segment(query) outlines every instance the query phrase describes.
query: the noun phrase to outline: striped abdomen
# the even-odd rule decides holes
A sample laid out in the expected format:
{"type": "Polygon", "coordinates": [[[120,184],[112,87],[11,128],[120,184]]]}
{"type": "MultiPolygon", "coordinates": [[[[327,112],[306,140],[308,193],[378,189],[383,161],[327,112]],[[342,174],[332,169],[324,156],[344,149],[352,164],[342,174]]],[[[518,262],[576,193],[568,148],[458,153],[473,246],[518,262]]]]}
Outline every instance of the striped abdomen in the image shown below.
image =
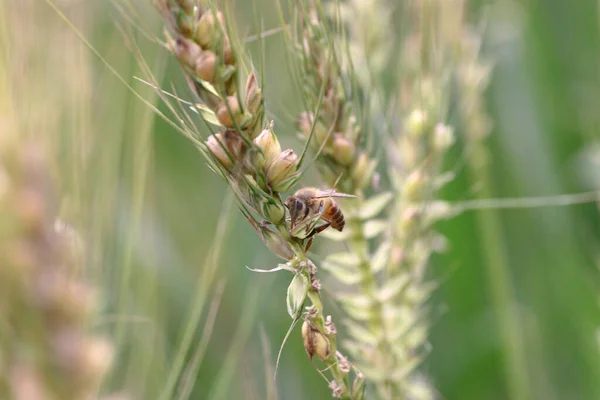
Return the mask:
{"type": "Polygon", "coordinates": [[[341,210],[335,201],[330,200],[328,206],[323,213],[322,219],[330,223],[331,227],[339,231],[342,231],[345,225],[345,222],[343,214],[341,210]]]}

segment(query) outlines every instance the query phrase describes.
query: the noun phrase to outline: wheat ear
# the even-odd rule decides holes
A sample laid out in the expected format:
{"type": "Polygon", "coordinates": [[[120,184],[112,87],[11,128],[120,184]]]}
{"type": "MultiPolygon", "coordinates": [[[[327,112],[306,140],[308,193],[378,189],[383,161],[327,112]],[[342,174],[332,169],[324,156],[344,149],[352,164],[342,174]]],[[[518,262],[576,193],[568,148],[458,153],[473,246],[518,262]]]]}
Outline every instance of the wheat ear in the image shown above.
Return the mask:
{"type": "MultiPolygon", "coordinates": [[[[375,386],[379,397],[388,399],[403,398],[428,399],[436,396],[432,386],[418,368],[427,351],[428,316],[427,302],[435,285],[427,281],[426,269],[431,253],[444,248],[444,239],[432,229],[436,221],[455,215],[450,205],[438,199],[438,190],[453,177],[452,173],[444,173],[442,162],[447,151],[454,143],[454,130],[446,123],[449,111],[449,94],[455,82],[476,79],[469,73],[474,69],[472,52],[463,58],[472,64],[465,66],[457,65],[456,48],[464,49],[462,3],[426,0],[413,3],[408,11],[411,22],[400,62],[401,72],[397,114],[400,118],[396,134],[386,144],[388,169],[393,191],[367,198],[365,190],[372,177],[374,165],[364,147],[369,143],[366,126],[359,126],[353,92],[357,90],[353,77],[352,63],[345,59],[344,45],[348,39],[343,35],[332,36],[331,20],[341,16],[350,35],[349,56],[387,47],[389,43],[376,43],[368,50],[352,39],[359,28],[354,22],[362,16],[351,14],[361,7],[360,1],[346,3],[331,9],[326,20],[316,1],[300,7],[301,34],[295,44],[304,73],[303,87],[307,94],[309,111],[299,117],[298,129],[317,151],[319,168],[326,183],[339,176],[341,189],[357,195],[359,201],[343,205],[349,228],[336,239],[347,241],[349,252],[329,256],[324,265],[340,282],[358,285],[358,293],[342,296],[341,302],[351,319],[347,323],[352,339],[347,346],[367,380],[375,386]],[[374,218],[392,201],[390,224],[374,218]],[[379,239],[376,251],[369,251],[370,239],[379,239]],[[356,180],[358,170],[362,180],[356,180]]],[[[472,107],[481,103],[471,95],[461,104],[472,122],[472,107]]],[[[361,71],[357,80],[372,90],[371,71],[361,71]]],[[[488,70],[480,68],[474,71],[481,74],[488,70]]],[[[469,95],[475,92],[467,86],[469,95]]]]}
{"type": "Polygon", "coordinates": [[[20,143],[16,140],[8,140],[9,134],[0,128],[0,292],[0,312],[2,322],[0,326],[0,397],[19,399],[52,399],[83,400],[96,395],[100,381],[112,360],[112,345],[104,339],[92,336],[87,332],[86,325],[94,309],[94,290],[77,277],[79,259],[75,250],[80,248],[71,235],[55,223],[57,200],[47,173],[47,167],[41,151],[36,145],[20,143]]]}
{"type": "Polygon", "coordinates": [[[397,193],[395,200],[390,239],[392,250],[387,269],[389,276],[406,276],[408,285],[385,315],[390,315],[389,325],[397,327],[394,334],[395,350],[395,363],[386,392],[392,395],[423,399],[436,398],[435,390],[418,367],[426,354],[429,325],[428,300],[435,285],[428,281],[426,272],[431,255],[445,247],[445,239],[435,231],[435,222],[455,215],[450,204],[439,199],[439,189],[453,179],[453,172],[445,172],[443,165],[444,157],[455,141],[454,128],[448,124],[452,90],[460,80],[461,67],[455,54],[465,43],[464,1],[423,0],[412,3],[407,10],[411,22],[400,62],[402,70],[398,99],[398,113],[402,117],[397,138],[389,143],[390,174],[397,193]]]}
{"type": "MultiPolygon", "coordinates": [[[[213,6],[203,6],[196,1],[174,0],[156,2],[171,30],[167,35],[167,47],[180,61],[191,89],[201,103],[201,113],[210,127],[217,127],[218,131],[205,140],[197,138],[197,132],[190,132],[191,137],[212,168],[231,186],[239,201],[239,207],[271,252],[287,261],[273,270],[288,270],[294,274],[287,296],[288,313],[295,322],[303,318],[302,335],[305,348],[311,360],[316,356],[324,362],[327,368],[323,372],[335,397],[360,398],[362,379],[358,374],[353,387],[349,383],[352,366],[338,350],[335,325],[325,313],[321,299],[321,286],[315,275],[317,268],[305,253],[310,239],[305,233],[312,230],[317,221],[293,230],[281,194],[293,189],[300,178],[300,159],[292,149],[282,150],[272,124],[265,124],[262,92],[256,75],[252,72],[247,77],[244,94],[237,87],[241,64],[233,41],[235,37],[223,14],[213,6]],[[307,300],[311,304],[303,307],[307,300]]],[[[186,128],[193,131],[193,123],[186,128]]]]}

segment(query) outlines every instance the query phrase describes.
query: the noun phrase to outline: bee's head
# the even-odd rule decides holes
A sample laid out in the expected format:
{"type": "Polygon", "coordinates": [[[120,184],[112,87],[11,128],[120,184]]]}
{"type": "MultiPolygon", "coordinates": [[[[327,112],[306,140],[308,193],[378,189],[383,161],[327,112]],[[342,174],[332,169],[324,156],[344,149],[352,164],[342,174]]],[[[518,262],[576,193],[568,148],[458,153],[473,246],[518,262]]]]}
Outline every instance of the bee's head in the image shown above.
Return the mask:
{"type": "Polygon", "coordinates": [[[298,215],[299,211],[303,209],[303,204],[299,199],[294,196],[291,196],[286,199],[284,204],[287,209],[292,217],[293,218],[294,218],[298,215]]]}
{"type": "Polygon", "coordinates": [[[284,205],[290,212],[290,214],[295,207],[295,198],[292,196],[290,196],[285,200],[284,205]]]}

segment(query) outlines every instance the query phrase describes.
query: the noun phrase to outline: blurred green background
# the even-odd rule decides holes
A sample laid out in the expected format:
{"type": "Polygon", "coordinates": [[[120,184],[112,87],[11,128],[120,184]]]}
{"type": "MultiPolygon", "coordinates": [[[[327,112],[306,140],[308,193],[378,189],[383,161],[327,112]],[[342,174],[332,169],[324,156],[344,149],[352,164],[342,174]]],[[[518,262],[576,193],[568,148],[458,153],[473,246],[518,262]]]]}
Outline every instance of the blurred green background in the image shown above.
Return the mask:
{"type": "MultiPolygon", "coordinates": [[[[329,398],[329,389],[307,360],[297,328],[285,347],[273,390],[272,371],[279,346],[290,323],[284,302],[289,274],[256,274],[245,268],[273,268],[277,262],[233,205],[225,183],[209,170],[195,148],[139,98],[172,117],[151,88],[134,78],[147,76],[138,57],[142,55],[164,89],[187,97],[178,66],[154,40],[161,37],[161,19],[149,1],[54,0],[73,26],[69,27],[48,3],[38,0],[14,2],[3,2],[7,43],[19,120],[56,152],[56,173],[68,198],[64,216],[87,234],[89,241],[89,274],[102,293],[102,315],[94,328],[111,336],[120,349],[112,372],[105,383],[106,391],[128,393],[133,399],[174,398],[162,390],[173,382],[173,368],[185,368],[187,385],[176,385],[194,399],[265,399],[275,389],[280,399],[329,398]],[[77,29],[99,54],[95,55],[77,36],[77,29]]],[[[532,399],[600,399],[599,302],[600,221],[596,203],[582,205],[471,211],[438,226],[449,240],[449,251],[433,260],[430,278],[440,284],[431,303],[432,326],[429,355],[423,369],[443,399],[508,399],[509,378],[524,381],[532,399]],[[511,302],[518,316],[516,331],[525,374],[515,378],[506,364],[507,349],[493,301],[494,267],[509,275],[511,302]],[[483,230],[481,212],[498,223],[483,230]]],[[[491,190],[493,198],[543,196],[596,190],[600,184],[600,8],[594,0],[473,1],[473,17],[482,15],[486,25],[483,53],[495,66],[486,100],[495,126],[487,142],[491,190]]],[[[285,38],[276,34],[265,39],[265,96],[268,113],[285,145],[298,146],[292,124],[301,101],[285,66],[285,38]]],[[[230,1],[240,35],[257,34],[256,11],[267,30],[280,25],[274,0],[230,1]]],[[[458,202],[476,197],[482,183],[463,169],[443,194],[445,199],[458,202]]],[[[447,164],[455,165],[470,155],[457,150],[447,164]]],[[[325,255],[328,243],[321,239],[312,250],[325,255]]],[[[258,42],[248,43],[248,52],[257,55],[258,42]]],[[[336,284],[323,275],[325,288],[336,284]]],[[[327,307],[337,314],[340,310],[330,303],[327,307]]]]}

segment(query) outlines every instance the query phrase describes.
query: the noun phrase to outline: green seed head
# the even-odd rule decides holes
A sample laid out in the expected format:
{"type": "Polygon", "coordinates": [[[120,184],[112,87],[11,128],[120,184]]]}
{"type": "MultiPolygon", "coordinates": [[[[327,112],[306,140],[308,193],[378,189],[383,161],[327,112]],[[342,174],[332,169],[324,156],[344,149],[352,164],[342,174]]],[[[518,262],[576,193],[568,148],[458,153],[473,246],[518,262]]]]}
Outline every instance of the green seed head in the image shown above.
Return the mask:
{"type": "Polygon", "coordinates": [[[270,129],[264,129],[258,137],[254,139],[254,142],[258,148],[260,148],[263,153],[266,160],[265,165],[265,169],[268,169],[275,160],[279,157],[282,152],[281,147],[276,137],[270,129]]]}
{"type": "Polygon", "coordinates": [[[410,114],[405,122],[405,129],[407,134],[413,137],[421,137],[425,132],[427,124],[427,115],[423,111],[419,109],[414,109],[410,114]]]}
{"type": "Polygon", "coordinates": [[[274,160],[267,170],[266,175],[268,185],[275,191],[286,191],[283,189],[287,189],[291,179],[297,175],[297,170],[299,159],[293,150],[289,149],[280,153],[278,157],[274,160]]]}
{"type": "Polygon", "coordinates": [[[353,143],[349,140],[341,133],[336,133],[333,138],[332,149],[331,149],[333,158],[341,165],[346,167],[351,166],[355,158],[356,149],[353,143]]]}
{"type": "Polygon", "coordinates": [[[204,48],[210,48],[216,39],[218,26],[217,25],[215,16],[212,10],[208,10],[203,13],[200,19],[196,25],[194,35],[194,39],[204,48]]]}

